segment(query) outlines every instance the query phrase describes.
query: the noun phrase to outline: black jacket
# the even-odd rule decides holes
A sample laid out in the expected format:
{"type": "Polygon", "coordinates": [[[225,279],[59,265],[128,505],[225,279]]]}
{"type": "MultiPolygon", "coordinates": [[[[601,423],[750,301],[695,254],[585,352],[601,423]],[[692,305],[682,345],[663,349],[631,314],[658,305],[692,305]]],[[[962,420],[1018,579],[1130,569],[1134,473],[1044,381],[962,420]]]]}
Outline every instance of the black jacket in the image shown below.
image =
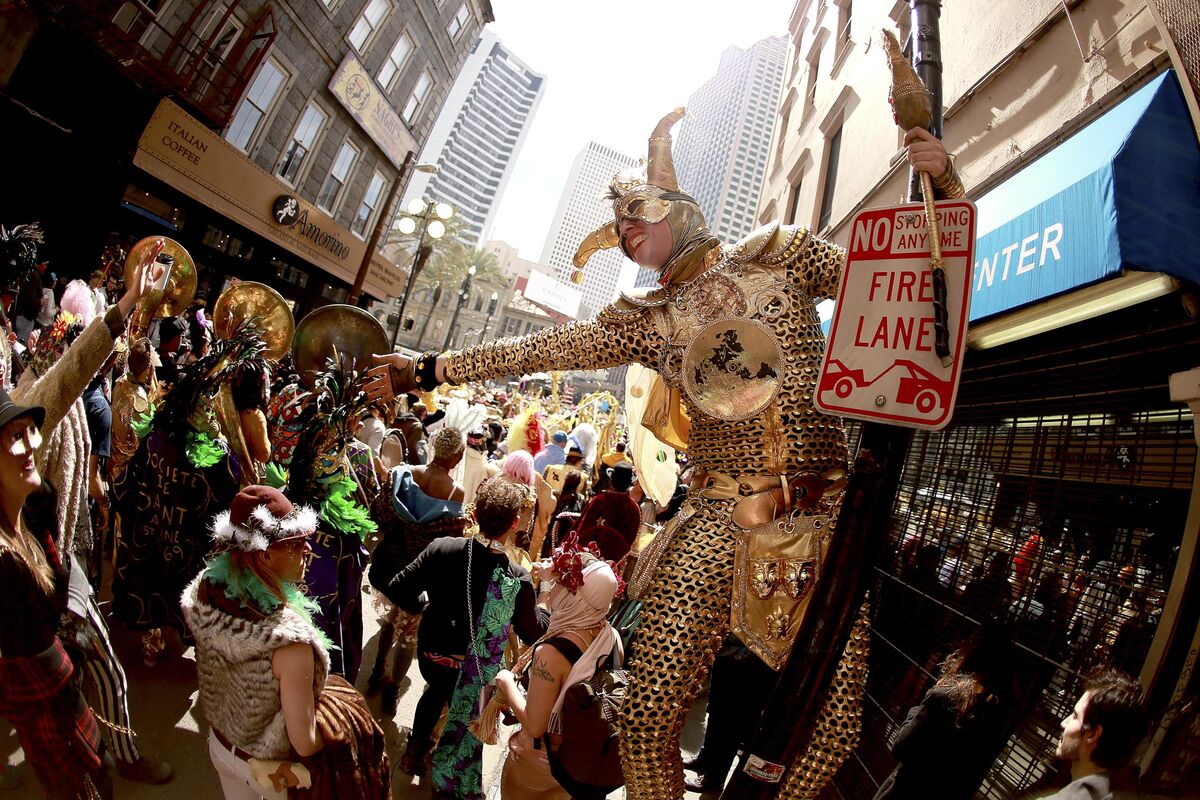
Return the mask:
{"type": "Polygon", "coordinates": [[[482,609],[493,571],[499,566],[506,574],[520,579],[520,587],[513,613],[513,630],[524,643],[531,644],[545,633],[549,616],[537,609],[535,591],[528,570],[510,563],[504,552],[497,552],[472,539],[457,537],[443,537],[434,540],[421,554],[390,581],[385,593],[392,602],[411,613],[421,611],[420,597],[423,592],[428,592],[429,601],[424,610],[418,633],[418,647],[421,651],[449,655],[465,655],[470,637],[467,606],[467,546],[473,546],[471,570],[471,605],[477,621],[482,609]]]}
{"type": "Polygon", "coordinates": [[[61,614],[66,610],[70,563],[69,557],[60,558],[54,544],[58,531],[56,508],[57,493],[47,480],[26,499],[22,512],[26,527],[40,545],[54,572],[56,590],[49,596],[39,587],[33,574],[23,558],[7,548],[0,548],[0,607],[6,609],[6,616],[0,627],[0,657],[29,657],[41,652],[51,645],[59,627],[61,614]]]}

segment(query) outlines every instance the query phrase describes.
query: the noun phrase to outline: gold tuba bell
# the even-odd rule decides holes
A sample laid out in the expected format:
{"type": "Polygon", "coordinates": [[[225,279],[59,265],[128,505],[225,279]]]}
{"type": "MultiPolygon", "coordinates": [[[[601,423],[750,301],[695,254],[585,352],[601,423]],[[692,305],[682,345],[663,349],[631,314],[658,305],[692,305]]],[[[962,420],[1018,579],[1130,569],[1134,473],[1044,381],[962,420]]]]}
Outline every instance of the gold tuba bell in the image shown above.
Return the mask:
{"type": "Polygon", "coordinates": [[[151,236],[138,241],[130,251],[125,262],[125,286],[131,286],[136,278],[137,267],[157,249],[161,250],[155,258],[168,266],[163,277],[140,298],[130,321],[129,330],[129,342],[145,336],[151,319],[180,315],[191,303],[197,284],[197,273],[195,263],[184,247],[170,238],[159,236],[151,236]]]}
{"type": "MultiPolygon", "coordinates": [[[[267,345],[262,357],[271,362],[278,361],[290,348],[295,330],[295,323],[290,307],[281,295],[269,286],[254,282],[242,282],[224,291],[217,299],[213,309],[213,329],[215,337],[226,340],[247,320],[258,329],[267,345]]],[[[231,384],[225,381],[218,390],[216,400],[217,417],[231,450],[238,460],[241,468],[241,481],[243,486],[257,484],[262,480],[263,464],[250,453],[243,428],[241,415],[234,402],[231,384]]]]}

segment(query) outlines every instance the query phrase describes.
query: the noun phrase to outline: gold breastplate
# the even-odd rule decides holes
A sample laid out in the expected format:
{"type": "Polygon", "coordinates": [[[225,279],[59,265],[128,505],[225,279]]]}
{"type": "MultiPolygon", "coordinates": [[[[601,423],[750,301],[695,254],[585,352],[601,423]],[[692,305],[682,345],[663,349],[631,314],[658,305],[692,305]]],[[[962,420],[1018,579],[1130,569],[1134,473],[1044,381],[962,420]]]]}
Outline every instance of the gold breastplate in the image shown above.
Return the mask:
{"type": "Polygon", "coordinates": [[[693,408],[716,419],[741,420],[758,414],[772,402],[781,387],[786,362],[774,324],[789,307],[787,285],[779,271],[755,263],[735,263],[726,258],[676,292],[672,302],[654,310],[656,322],[667,343],[659,353],[658,372],[669,386],[684,390],[693,408]]]}

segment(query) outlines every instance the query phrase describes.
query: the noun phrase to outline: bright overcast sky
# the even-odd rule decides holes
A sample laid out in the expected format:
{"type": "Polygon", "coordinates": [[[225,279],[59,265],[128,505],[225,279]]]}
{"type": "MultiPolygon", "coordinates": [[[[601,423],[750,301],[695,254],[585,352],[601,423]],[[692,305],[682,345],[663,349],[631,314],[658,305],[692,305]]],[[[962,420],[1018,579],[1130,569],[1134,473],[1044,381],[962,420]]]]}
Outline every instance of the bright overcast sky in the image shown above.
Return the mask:
{"type": "Polygon", "coordinates": [[[501,201],[493,236],[518,247],[523,258],[538,261],[573,159],[590,139],[643,159],[648,136],[657,120],[672,108],[686,103],[689,96],[716,72],[721,53],[732,44],[744,48],[769,35],[785,35],[794,0],[603,0],[586,4],[576,0],[492,0],[496,21],[488,26],[519,59],[548,79],[543,96],[501,201]]]}

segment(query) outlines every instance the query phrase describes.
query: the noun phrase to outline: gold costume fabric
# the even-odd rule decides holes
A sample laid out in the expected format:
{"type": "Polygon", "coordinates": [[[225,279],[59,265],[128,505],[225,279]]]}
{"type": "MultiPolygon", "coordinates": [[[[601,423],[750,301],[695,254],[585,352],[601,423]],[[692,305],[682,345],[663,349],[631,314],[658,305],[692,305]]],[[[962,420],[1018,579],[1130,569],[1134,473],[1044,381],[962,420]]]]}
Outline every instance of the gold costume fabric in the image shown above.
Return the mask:
{"type": "Polygon", "coordinates": [[[149,388],[136,383],[127,375],[122,375],[116,382],[113,389],[110,470],[113,475],[131,459],[139,446],[140,442],[133,428],[133,423],[140,417],[149,412],[153,399],[149,388]]]}
{"type": "MultiPolygon", "coordinates": [[[[825,344],[813,300],[835,296],[845,252],[797,227],[770,225],[705,260],[710,267],[686,282],[674,283],[643,298],[622,298],[596,318],[447,354],[445,376],[455,383],[559,369],[592,369],[637,362],[657,371],[670,388],[680,390],[691,421],[687,455],[698,471],[736,476],[783,476],[847,468],[846,438],[839,420],[816,413],[811,404],[825,344]],[[724,360],[702,353],[703,361],[687,348],[704,332],[735,336],[752,328],[773,337],[779,361],[759,360],[736,341],[724,360]],[[732,384],[759,398],[767,391],[765,408],[749,416],[722,412],[731,405],[716,393],[732,384]],[[735,373],[744,373],[740,385],[726,379],[735,373]],[[709,397],[701,386],[716,387],[709,397]]],[[[643,621],[631,646],[630,688],[621,711],[621,750],[629,800],[677,800],[684,792],[678,741],[688,709],[729,627],[735,533],[730,516],[738,499],[706,500],[694,489],[680,513],[680,525],[644,597],[643,621]]],[[[857,707],[865,678],[866,637],[860,620],[845,651],[809,752],[798,757],[785,777],[779,797],[814,797],[849,753],[858,733],[857,707]]]]}

